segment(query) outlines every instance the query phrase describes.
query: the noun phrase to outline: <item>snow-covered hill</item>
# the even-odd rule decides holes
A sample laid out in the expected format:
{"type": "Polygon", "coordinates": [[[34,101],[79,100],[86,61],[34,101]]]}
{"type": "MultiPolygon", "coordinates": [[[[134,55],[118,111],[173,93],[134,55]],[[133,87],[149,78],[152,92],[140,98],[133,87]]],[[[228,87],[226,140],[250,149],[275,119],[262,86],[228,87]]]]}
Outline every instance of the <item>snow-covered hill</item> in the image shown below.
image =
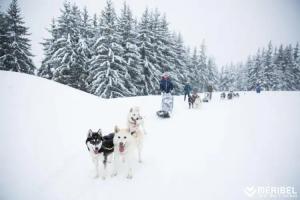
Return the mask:
{"type": "Polygon", "coordinates": [[[0,184],[0,199],[47,199],[51,200],[80,199],[181,199],[248,199],[244,191],[247,186],[293,186],[300,193],[300,149],[299,145],[300,137],[300,92],[264,92],[259,95],[251,92],[242,94],[239,99],[220,101],[218,96],[213,96],[213,101],[203,105],[200,110],[189,110],[182,96],[175,97],[174,113],[172,119],[160,120],[154,115],[160,106],[160,96],[154,96],[104,100],[60,84],[36,77],[17,73],[0,71],[0,78],[0,184]],[[93,178],[93,166],[85,145],[87,130],[102,128],[106,134],[112,132],[114,125],[125,126],[127,113],[130,107],[135,105],[140,106],[145,116],[147,133],[145,140],[144,160],[142,164],[136,163],[134,167],[134,178],[128,181],[124,174],[104,180],[93,178]]]}

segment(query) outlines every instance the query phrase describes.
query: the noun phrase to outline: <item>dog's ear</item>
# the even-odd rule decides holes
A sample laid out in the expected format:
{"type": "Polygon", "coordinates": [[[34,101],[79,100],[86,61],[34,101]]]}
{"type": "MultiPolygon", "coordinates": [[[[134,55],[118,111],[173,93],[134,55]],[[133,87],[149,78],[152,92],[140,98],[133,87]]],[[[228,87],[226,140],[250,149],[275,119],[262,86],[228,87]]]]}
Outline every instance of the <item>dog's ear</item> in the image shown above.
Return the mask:
{"type": "Polygon", "coordinates": [[[87,137],[91,137],[92,135],[92,130],[90,129],[89,128],[87,137]]]}
{"type": "Polygon", "coordinates": [[[137,135],[136,131],[130,131],[130,133],[131,135],[136,137],[137,135]]]}
{"type": "Polygon", "coordinates": [[[116,127],[115,125],[114,132],[117,133],[120,131],[120,130],[117,125],[116,127]]]}
{"type": "Polygon", "coordinates": [[[99,128],[98,133],[101,137],[102,135],[102,130],[100,129],[99,128]]]}
{"type": "Polygon", "coordinates": [[[133,108],[131,107],[129,112],[132,112],[133,110],[133,108]]]}

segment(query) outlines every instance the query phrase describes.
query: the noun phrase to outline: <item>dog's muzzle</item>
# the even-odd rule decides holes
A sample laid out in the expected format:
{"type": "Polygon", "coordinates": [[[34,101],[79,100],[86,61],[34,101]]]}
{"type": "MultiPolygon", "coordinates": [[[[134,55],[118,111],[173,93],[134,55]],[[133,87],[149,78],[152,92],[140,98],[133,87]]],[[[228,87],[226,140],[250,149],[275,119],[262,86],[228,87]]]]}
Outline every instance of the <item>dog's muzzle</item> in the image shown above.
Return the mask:
{"type": "Polygon", "coordinates": [[[97,154],[98,154],[99,150],[99,148],[97,147],[94,149],[94,153],[97,154]]]}
{"type": "Polygon", "coordinates": [[[119,152],[123,153],[125,150],[125,144],[122,142],[120,142],[119,145],[119,152]]]}

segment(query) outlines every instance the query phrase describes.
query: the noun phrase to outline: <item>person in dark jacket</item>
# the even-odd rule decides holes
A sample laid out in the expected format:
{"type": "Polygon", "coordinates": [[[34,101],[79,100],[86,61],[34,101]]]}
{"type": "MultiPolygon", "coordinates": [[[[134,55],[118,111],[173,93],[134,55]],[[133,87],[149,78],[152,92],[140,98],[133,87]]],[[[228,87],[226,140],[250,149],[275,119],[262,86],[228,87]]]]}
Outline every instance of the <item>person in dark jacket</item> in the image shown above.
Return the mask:
{"type": "Polygon", "coordinates": [[[171,115],[173,108],[173,98],[171,92],[173,89],[173,85],[167,73],[164,73],[160,82],[160,89],[162,93],[162,97],[161,110],[157,112],[158,116],[165,118],[169,118],[171,115]]]}
{"type": "Polygon", "coordinates": [[[188,96],[188,99],[190,97],[190,93],[192,89],[189,83],[190,82],[187,82],[184,88],[184,102],[186,100],[186,96],[188,96]]]}
{"type": "Polygon", "coordinates": [[[261,88],[259,84],[257,84],[256,88],[256,92],[259,93],[261,92],[261,88]]]}
{"type": "Polygon", "coordinates": [[[160,82],[160,89],[162,93],[170,93],[173,89],[173,85],[168,75],[168,74],[165,73],[162,77],[161,81],[160,82]]]}
{"type": "Polygon", "coordinates": [[[208,85],[207,88],[207,90],[209,94],[209,100],[213,99],[212,98],[212,95],[213,89],[212,85],[208,85]]]}

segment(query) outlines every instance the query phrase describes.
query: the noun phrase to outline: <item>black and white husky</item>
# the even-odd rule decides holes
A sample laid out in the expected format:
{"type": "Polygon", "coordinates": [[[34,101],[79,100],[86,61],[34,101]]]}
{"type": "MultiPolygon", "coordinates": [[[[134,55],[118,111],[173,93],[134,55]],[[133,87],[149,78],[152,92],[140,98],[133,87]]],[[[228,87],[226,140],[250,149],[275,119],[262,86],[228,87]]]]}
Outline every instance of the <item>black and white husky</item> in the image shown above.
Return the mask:
{"type": "Polygon", "coordinates": [[[90,129],[88,133],[86,141],[86,145],[90,154],[92,158],[92,160],[95,166],[95,178],[99,177],[99,161],[103,163],[103,170],[102,179],[106,179],[106,169],[108,157],[109,156],[113,153],[114,149],[113,139],[114,135],[113,133],[109,134],[110,135],[102,136],[101,128],[97,131],[99,132],[94,132],[90,129]]]}

